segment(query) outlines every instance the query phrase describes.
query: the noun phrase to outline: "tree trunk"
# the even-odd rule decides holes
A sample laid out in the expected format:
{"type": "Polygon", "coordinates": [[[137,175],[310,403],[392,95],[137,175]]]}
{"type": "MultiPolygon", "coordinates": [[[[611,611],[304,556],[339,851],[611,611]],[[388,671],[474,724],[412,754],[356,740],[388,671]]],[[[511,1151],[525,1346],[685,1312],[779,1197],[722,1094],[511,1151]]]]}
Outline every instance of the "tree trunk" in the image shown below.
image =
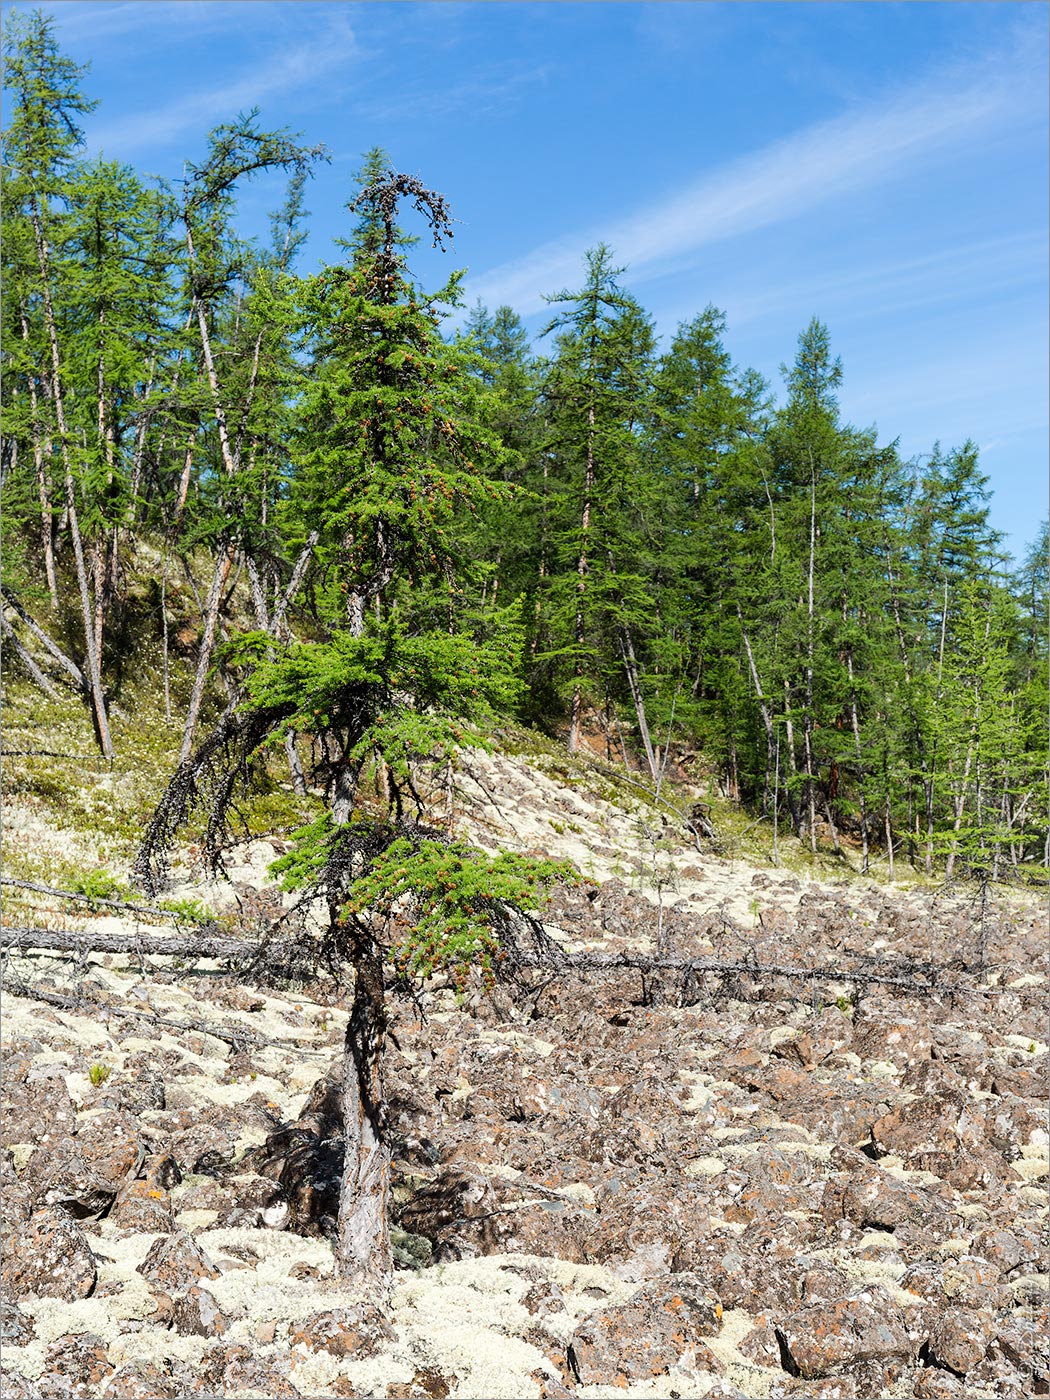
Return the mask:
{"type": "Polygon", "coordinates": [[[636,658],[630,633],[625,623],[619,629],[621,653],[635,710],[640,735],[648,764],[654,783],[659,783],[659,770],[652,744],[644,706],[644,700],[641,692],[636,658]]]}
{"type": "Polygon", "coordinates": [[[71,456],[61,386],[57,325],[51,297],[48,248],[45,240],[39,211],[34,202],[32,222],[41,278],[41,288],[45,323],[49,340],[52,374],[51,386],[65,474],[65,503],[73,546],[80,597],[88,667],[89,692],[92,703],[96,734],[103,755],[111,761],[115,756],[110,735],[101,675],[100,657],[95,644],[93,616],[81,535],[77,516],[71,456]]]}
{"type": "Polygon", "coordinates": [[[581,541],[577,567],[577,598],[574,633],[577,650],[574,687],[571,705],[569,743],[569,753],[576,753],[579,744],[582,716],[582,684],[583,674],[582,651],[585,638],[584,604],[588,561],[587,553],[595,472],[594,444],[595,438],[595,415],[593,404],[588,408],[588,430],[584,489],[581,514],[581,541]]]}
{"type": "Polygon", "coordinates": [[[180,753],[179,764],[187,761],[192,750],[213,649],[221,602],[222,591],[232,566],[235,550],[232,543],[227,545],[225,551],[217,560],[211,588],[204,611],[204,631],[199,650],[197,670],[191,695],[180,753]]]}
{"type": "Polygon", "coordinates": [[[23,645],[5,617],[0,612],[0,628],[10,644],[14,649],[31,677],[41,690],[53,700],[60,700],[61,696],[37,665],[28,651],[23,645]]]}
{"type": "MultiPolygon", "coordinates": [[[[52,608],[57,610],[59,601],[54,555],[54,524],[51,505],[51,486],[45,466],[45,460],[50,458],[50,443],[45,437],[42,444],[42,428],[39,415],[39,404],[34,377],[28,376],[29,391],[32,414],[32,444],[41,516],[41,543],[47,584],[52,608]]],[[[22,337],[28,344],[29,328],[23,309],[21,315],[22,337]]]]}
{"type": "Polygon", "coordinates": [[[859,801],[862,842],[862,873],[867,873],[869,864],[869,835],[867,811],[864,789],[864,775],[858,711],[857,707],[852,656],[852,650],[847,650],[848,673],[851,687],[850,706],[851,725],[854,738],[854,746],[858,767],[859,801]]]}
{"type": "Polygon", "coordinates": [[[813,745],[814,665],[814,586],[816,539],[816,504],[815,500],[816,482],[815,467],[811,457],[811,502],[807,610],[807,649],[805,673],[805,707],[803,719],[803,731],[809,823],[810,848],[813,854],[817,854],[816,817],[816,780],[813,745]]]}
{"type": "Polygon", "coordinates": [[[384,1137],[386,1110],[383,1100],[382,1059],[386,1030],[386,1018],[381,955],[370,933],[360,925],[352,933],[352,953],[355,970],[355,994],[345,1040],[341,1090],[344,1131],[344,1171],[339,1200],[336,1262],[341,1277],[357,1285],[365,1285],[385,1301],[392,1284],[393,1264],[389,1235],[390,1155],[384,1137]]]}

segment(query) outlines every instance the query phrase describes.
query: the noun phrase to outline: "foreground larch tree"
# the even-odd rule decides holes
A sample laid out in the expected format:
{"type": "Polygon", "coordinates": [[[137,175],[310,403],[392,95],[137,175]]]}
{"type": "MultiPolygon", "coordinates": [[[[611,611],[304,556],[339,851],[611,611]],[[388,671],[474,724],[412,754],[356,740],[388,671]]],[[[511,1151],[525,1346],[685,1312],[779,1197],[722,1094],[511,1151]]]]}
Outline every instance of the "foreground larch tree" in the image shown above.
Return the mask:
{"type": "Polygon", "coordinates": [[[491,984],[502,965],[514,964],[519,930],[540,931],[523,913],[539,906],[545,885],[571,873],[559,863],[483,853],[424,821],[426,776],[444,777],[463,741],[483,742],[484,726],[516,700],[522,630],[512,610],[488,621],[484,635],[458,628],[455,607],[458,521],[499,488],[481,466],[499,447],[480,425],[474,408],[480,387],[463,354],[440,339],[438,304],[453,298],[456,279],[435,297],[424,296],[408,278],[396,224],[397,205],[406,198],[425,218],[439,247],[450,234],[446,203],[411,177],[388,172],[374,178],[351,207],[379,232],[379,238],[355,240],[352,263],[325,269],[305,287],[304,329],[312,360],[300,396],[287,529],[317,532],[317,547],[305,588],[315,640],[276,647],[272,632],[244,638],[240,654],[249,669],[242,696],[175,774],[146,833],[136,867],[144,885],[157,888],[174,834],[195,803],[208,809],[207,855],[219,864],[235,783],[257,749],[294,731],[314,737],[316,776],[327,784],[330,811],[299,834],[295,847],[276,867],[289,888],[303,888],[328,904],[327,950],[352,966],[354,992],[341,1079],[346,1151],[335,1254],[343,1277],[384,1293],[393,1273],[388,1228],[390,1158],[385,1136],[382,1074],[387,984],[447,971],[459,986],[472,974],[491,984]],[[367,776],[389,795],[385,806],[362,801],[367,776]]]}

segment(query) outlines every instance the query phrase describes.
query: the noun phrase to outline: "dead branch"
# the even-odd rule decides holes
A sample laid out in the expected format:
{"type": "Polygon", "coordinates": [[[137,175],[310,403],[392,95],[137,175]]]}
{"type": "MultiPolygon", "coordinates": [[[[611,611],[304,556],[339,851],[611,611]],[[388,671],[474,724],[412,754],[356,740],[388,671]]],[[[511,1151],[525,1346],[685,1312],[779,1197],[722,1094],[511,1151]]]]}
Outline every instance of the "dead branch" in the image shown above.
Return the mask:
{"type": "Polygon", "coordinates": [[[22,950],[86,953],[94,952],[182,958],[245,959],[257,952],[254,943],[229,936],[210,935],[207,931],[181,936],[159,935],[137,933],[125,934],[94,930],[52,930],[24,926],[0,928],[0,947],[22,950]]]}
{"type": "Polygon", "coordinates": [[[0,981],[0,990],[11,995],[42,1002],[57,1009],[73,1013],[89,1013],[95,1020],[109,1015],[141,1020],[181,1032],[195,1032],[204,1034],[227,1043],[236,1051],[249,1046],[259,1047],[285,1044],[264,1038],[245,1028],[223,1028],[207,1023],[194,1021],[182,1022],[154,1013],[134,1009],[87,997],[80,991],[75,995],[63,995],[38,988],[15,978],[8,977],[0,981]]]}
{"type": "Polygon", "coordinates": [[[178,922],[203,923],[207,921],[185,916],[174,912],[153,907],[88,895],[28,881],[24,881],[8,877],[0,877],[0,886],[21,889],[57,898],[147,915],[153,918],[170,920],[178,922]]]}

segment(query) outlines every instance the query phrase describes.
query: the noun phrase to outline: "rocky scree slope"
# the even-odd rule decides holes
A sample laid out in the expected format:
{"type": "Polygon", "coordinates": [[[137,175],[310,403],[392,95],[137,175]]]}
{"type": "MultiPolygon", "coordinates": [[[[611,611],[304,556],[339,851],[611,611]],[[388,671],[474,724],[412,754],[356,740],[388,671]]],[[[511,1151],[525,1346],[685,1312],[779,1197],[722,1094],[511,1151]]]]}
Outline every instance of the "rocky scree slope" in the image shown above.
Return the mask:
{"type": "MultiPolygon", "coordinates": [[[[575,857],[591,882],[559,893],[545,918],[553,935],[579,955],[659,956],[667,966],[569,972],[464,1000],[436,982],[413,1004],[396,1004],[388,1062],[398,1269],[392,1307],[384,1315],[333,1277],[331,1241],[343,1152],[334,1082],[348,1002],[346,991],[321,978],[294,987],[247,984],[233,965],[126,954],[8,954],[3,1023],[3,1389],[5,1396],[78,1397],[284,1396],[505,1397],[1029,1396],[1050,1393],[1048,1343],[1046,932],[1042,908],[1003,895],[982,910],[971,897],[806,879],[724,860],[680,839],[653,809],[611,801],[609,790],[522,760],[477,757],[466,824],[475,839],[575,857]]],[[[222,887],[185,876],[180,892],[277,911],[281,900],[264,873],[274,847],[257,845],[222,887]]],[[[148,932],[144,917],[80,917],[80,928],[148,932]]],[[[44,838],[16,809],[7,816],[8,845],[44,838]]],[[[40,900],[36,917],[72,927],[71,908],[40,900]]]]}

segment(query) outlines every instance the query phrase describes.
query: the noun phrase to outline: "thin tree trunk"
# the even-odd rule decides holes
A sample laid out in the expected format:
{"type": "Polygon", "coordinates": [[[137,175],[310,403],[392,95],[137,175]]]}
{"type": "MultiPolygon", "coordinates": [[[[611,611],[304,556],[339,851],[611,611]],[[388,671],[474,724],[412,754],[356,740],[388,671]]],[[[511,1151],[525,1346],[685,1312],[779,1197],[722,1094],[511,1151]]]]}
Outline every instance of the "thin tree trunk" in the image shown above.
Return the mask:
{"type": "Polygon", "coordinates": [[[851,690],[850,701],[851,726],[853,731],[855,752],[858,766],[859,800],[862,843],[862,873],[867,873],[869,862],[869,836],[866,803],[864,789],[864,776],[859,721],[857,709],[852,654],[851,648],[847,653],[847,664],[851,690]]]}
{"type": "Polygon", "coordinates": [[[659,766],[654,754],[641,691],[637,663],[631,636],[626,624],[622,624],[619,630],[620,647],[626,674],[634,705],[639,731],[651,775],[655,784],[659,782],[659,766]]]}
{"type": "MultiPolygon", "coordinates": [[[[764,800],[768,797],[769,771],[773,758],[774,748],[779,755],[779,744],[774,737],[774,728],[770,709],[764,696],[752,650],[747,629],[744,623],[740,602],[736,602],[736,609],[752,681],[759,705],[767,740],[767,756],[764,800]]],[[[777,770],[779,770],[779,759],[777,759],[777,770]]]]}
{"type": "MultiPolygon", "coordinates": [[[[932,875],[933,867],[935,816],[934,807],[934,776],[936,769],[937,750],[938,746],[935,734],[929,774],[925,775],[924,788],[926,827],[926,844],[925,863],[926,875],[932,875]]],[[[944,658],[946,639],[946,627],[948,612],[948,584],[945,580],[938,657],[937,682],[934,706],[939,707],[941,702],[944,658]]],[[[954,851],[949,864],[954,864],[954,851]]]]}
{"type": "Polygon", "coordinates": [[[203,698],[206,679],[209,672],[223,589],[234,561],[235,547],[231,542],[217,560],[212,582],[204,612],[204,629],[198,655],[198,663],[186,721],[179,759],[180,764],[186,762],[191,754],[203,698]]]}
{"type": "Polygon", "coordinates": [[[29,652],[23,645],[6,618],[0,612],[0,629],[13,647],[31,677],[41,690],[53,700],[57,700],[61,698],[59,693],[36,664],[29,652]]]}
{"type": "MultiPolygon", "coordinates": [[[[797,774],[794,729],[790,699],[790,689],[788,679],[783,680],[785,735],[787,742],[787,759],[788,767],[792,775],[797,774]]],[[[790,783],[786,781],[785,789],[793,824],[795,835],[801,838],[802,823],[801,816],[792,794],[790,783]]]]}
{"type": "Polygon", "coordinates": [[[806,773],[810,844],[812,853],[817,854],[816,818],[816,775],[814,769],[813,730],[814,678],[814,589],[816,534],[816,505],[815,501],[816,483],[815,467],[811,456],[811,503],[807,609],[807,649],[805,675],[805,708],[803,720],[803,735],[806,773]]]}
{"type": "Polygon", "coordinates": [[[34,198],[32,213],[32,222],[41,278],[41,289],[45,323],[49,341],[52,375],[51,385],[64,469],[66,508],[73,547],[80,596],[88,666],[88,676],[97,737],[103,755],[111,761],[115,756],[110,734],[101,675],[100,657],[95,645],[92,611],[81,535],[77,518],[72,465],[61,383],[57,325],[51,296],[48,248],[44,237],[40,214],[34,198]]]}
{"type": "MultiPolygon", "coordinates": [[[[38,398],[34,378],[30,374],[28,381],[32,419],[32,445],[41,515],[41,542],[45,572],[52,608],[58,609],[59,601],[54,555],[54,523],[51,504],[51,488],[45,468],[45,458],[50,459],[50,441],[45,437],[42,445],[38,398]]],[[[29,329],[24,309],[20,309],[23,341],[29,342],[29,329]]]]}
{"type": "Polygon", "coordinates": [[[56,661],[67,671],[79,691],[86,696],[90,696],[90,687],[88,679],[81,670],[54,642],[43,630],[23,607],[14,594],[4,587],[2,594],[4,601],[8,603],[32,633],[41,642],[56,661]]]}
{"type": "Polygon", "coordinates": [[[354,1001],[346,1032],[341,1089],[344,1130],[344,1171],[339,1197],[336,1263],[342,1278],[373,1290],[382,1306],[392,1285],[393,1263],[389,1236],[390,1156],[384,1137],[386,1111],[383,1099],[382,1060],[386,1029],[382,958],[370,933],[359,927],[354,931],[352,956],[355,969],[354,1001]]]}
{"type": "Polygon", "coordinates": [[[585,638],[584,606],[588,560],[587,554],[595,473],[594,443],[595,439],[595,415],[593,404],[588,409],[588,428],[585,477],[581,516],[581,542],[577,568],[577,600],[574,633],[577,650],[575,665],[575,677],[570,716],[569,751],[575,754],[579,745],[582,716],[582,687],[583,673],[582,650],[585,638]]]}

